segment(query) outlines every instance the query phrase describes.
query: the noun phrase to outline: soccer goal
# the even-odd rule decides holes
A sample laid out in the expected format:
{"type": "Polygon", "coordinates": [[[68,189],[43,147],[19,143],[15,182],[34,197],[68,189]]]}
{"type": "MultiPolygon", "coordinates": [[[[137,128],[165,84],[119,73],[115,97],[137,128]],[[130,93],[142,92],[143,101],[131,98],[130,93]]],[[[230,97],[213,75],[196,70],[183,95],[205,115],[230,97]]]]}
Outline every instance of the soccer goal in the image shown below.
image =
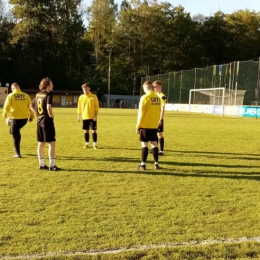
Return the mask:
{"type": "Polygon", "coordinates": [[[224,115],[225,95],[225,88],[208,88],[206,89],[191,89],[189,93],[189,114],[191,111],[191,106],[194,105],[198,105],[219,106],[220,110],[220,114],[223,116],[224,115]]]}

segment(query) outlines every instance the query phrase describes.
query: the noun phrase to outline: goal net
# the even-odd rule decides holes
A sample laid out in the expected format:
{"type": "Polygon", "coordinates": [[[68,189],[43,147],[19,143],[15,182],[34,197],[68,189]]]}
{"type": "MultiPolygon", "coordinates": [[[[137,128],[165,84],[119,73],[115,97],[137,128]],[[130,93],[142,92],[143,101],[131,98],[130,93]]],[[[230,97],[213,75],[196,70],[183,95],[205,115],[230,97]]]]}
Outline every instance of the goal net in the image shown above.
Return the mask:
{"type": "Polygon", "coordinates": [[[244,96],[245,94],[245,90],[231,90],[223,88],[209,88],[207,89],[191,89],[189,93],[189,113],[190,111],[191,105],[204,105],[221,106],[222,115],[224,112],[224,106],[236,106],[243,105],[244,96]]]}

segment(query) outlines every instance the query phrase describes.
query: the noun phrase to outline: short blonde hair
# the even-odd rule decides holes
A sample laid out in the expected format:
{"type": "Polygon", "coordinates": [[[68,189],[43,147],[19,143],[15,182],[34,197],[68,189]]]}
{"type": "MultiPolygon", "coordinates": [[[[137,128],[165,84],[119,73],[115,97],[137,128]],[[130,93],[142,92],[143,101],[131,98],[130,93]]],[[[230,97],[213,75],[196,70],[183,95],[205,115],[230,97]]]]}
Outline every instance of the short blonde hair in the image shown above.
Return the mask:
{"type": "Polygon", "coordinates": [[[143,84],[143,88],[144,86],[148,88],[146,89],[153,89],[152,82],[150,81],[145,81],[143,84]]]}
{"type": "Polygon", "coordinates": [[[155,80],[152,84],[153,86],[158,85],[162,87],[162,82],[157,80],[156,82],[155,80]]]}
{"type": "Polygon", "coordinates": [[[14,89],[19,89],[20,88],[18,84],[19,83],[12,83],[11,87],[12,91],[14,89]]]}

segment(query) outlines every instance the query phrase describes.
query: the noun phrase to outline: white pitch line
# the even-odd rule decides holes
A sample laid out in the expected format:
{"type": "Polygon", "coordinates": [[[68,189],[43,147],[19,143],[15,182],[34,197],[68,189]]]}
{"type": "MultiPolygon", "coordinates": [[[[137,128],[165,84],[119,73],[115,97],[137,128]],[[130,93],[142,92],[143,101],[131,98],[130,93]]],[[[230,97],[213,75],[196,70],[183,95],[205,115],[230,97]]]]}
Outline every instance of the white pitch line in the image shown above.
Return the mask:
{"type": "Polygon", "coordinates": [[[86,250],[75,252],[52,252],[26,255],[12,256],[0,256],[0,259],[6,260],[10,260],[27,259],[36,258],[41,259],[53,256],[65,256],[86,255],[90,255],[111,254],[115,254],[123,252],[138,251],[150,249],[171,248],[177,247],[190,246],[210,245],[215,244],[233,243],[252,242],[260,242],[260,237],[241,237],[243,238],[219,239],[213,240],[195,241],[175,243],[171,243],[154,245],[149,245],[137,246],[129,248],[108,249],[100,250],[86,250]]]}

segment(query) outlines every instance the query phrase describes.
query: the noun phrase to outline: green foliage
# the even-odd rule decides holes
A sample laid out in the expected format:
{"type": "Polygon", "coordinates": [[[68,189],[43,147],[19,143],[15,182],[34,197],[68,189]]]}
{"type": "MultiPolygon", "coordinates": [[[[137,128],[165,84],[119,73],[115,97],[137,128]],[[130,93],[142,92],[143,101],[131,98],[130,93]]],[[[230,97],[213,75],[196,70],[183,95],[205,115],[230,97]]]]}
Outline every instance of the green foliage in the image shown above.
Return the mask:
{"type": "Polygon", "coordinates": [[[51,77],[54,81],[58,81],[60,86],[64,88],[68,87],[72,82],[75,83],[75,79],[80,76],[79,72],[82,71],[78,57],[78,50],[80,42],[80,37],[84,34],[82,18],[77,9],[81,1],[80,0],[74,1],[69,0],[55,1],[51,0],[45,1],[30,1],[24,0],[20,1],[14,0],[9,0],[13,7],[13,14],[17,21],[12,31],[12,39],[11,43],[15,44],[20,51],[16,57],[13,57],[15,63],[23,69],[17,71],[17,77],[20,78],[21,83],[30,86],[37,86],[38,82],[42,77],[47,76],[51,77]]]}
{"type": "MultiPolygon", "coordinates": [[[[137,110],[119,109],[100,109],[98,123],[98,150],[84,149],[84,134],[81,128],[81,123],[76,122],[76,108],[54,108],[57,139],[56,164],[64,170],[59,172],[39,171],[36,150],[36,122],[28,123],[22,130],[21,159],[10,158],[13,153],[12,140],[4,121],[0,121],[1,136],[0,143],[1,168],[0,175],[0,256],[11,256],[26,255],[32,259],[41,259],[36,255],[52,253],[46,259],[250,259],[259,258],[259,243],[254,242],[228,243],[219,243],[228,239],[258,237],[260,228],[258,218],[260,208],[259,181],[259,143],[258,132],[260,121],[255,119],[233,118],[172,112],[167,112],[165,118],[165,156],[158,158],[162,170],[154,171],[152,156],[148,157],[146,172],[138,172],[135,167],[140,164],[141,149],[135,129],[137,110]],[[89,255],[84,253],[99,250],[109,251],[123,248],[132,250],[115,253],[89,255]],[[214,242],[211,244],[195,245],[203,241],[214,242]],[[170,246],[187,242],[194,245],[170,246]],[[157,248],[151,247],[158,244],[157,248]]],[[[45,160],[48,165],[47,147],[45,160]]]]}
{"type": "Polygon", "coordinates": [[[14,18],[4,15],[0,5],[0,41],[0,77],[3,83],[11,83],[15,81],[26,88],[34,88],[42,77],[48,76],[52,78],[58,89],[74,89],[84,81],[90,81],[95,83],[102,93],[107,93],[108,75],[108,49],[112,46],[111,67],[111,94],[130,94],[139,92],[141,77],[166,73],[170,71],[177,71],[228,63],[233,61],[254,59],[260,56],[260,25],[259,12],[244,10],[239,10],[230,15],[218,11],[210,17],[198,15],[192,18],[182,5],[174,6],[167,2],[158,3],[157,1],[123,0],[120,10],[113,0],[94,0],[89,7],[82,9],[80,0],[43,0],[9,0],[14,18]],[[84,28],[85,14],[87,21],[84,28]]]}

